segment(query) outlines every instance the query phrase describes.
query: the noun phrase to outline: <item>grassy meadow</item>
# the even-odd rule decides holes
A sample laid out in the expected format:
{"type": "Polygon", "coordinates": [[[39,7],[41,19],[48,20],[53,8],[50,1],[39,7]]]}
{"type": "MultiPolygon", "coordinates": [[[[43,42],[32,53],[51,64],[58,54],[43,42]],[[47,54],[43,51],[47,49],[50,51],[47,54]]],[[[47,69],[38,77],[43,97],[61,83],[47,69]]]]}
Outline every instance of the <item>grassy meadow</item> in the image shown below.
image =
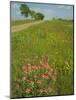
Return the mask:
{"type": "MultiPolygon", "coordinates": [[[[64,95],[68,95],[73,94],[73,53],[73,23],[72,21],[62,20],[48,20],[50,21],[45,21],[41,23],[30,27],[26,29],[22,30],[18,32],[11,33],[11,96],[12,98],[19,97],[26,97],[47,96],[64,95]],[[46,67],[49,66],[50,68],[50,69],[46,67]],[[43,63],[46,62],[47,64],[43,63]],[[46,59],[45,60],[45,61],[42,60],[46,59]],[[30,68],[29,69],[29,70],[26,69],[30,68]]],[[[15,25],[22,24],[26,21],[20,21],[16,22],[13,22],[12,25],[15,25]]]]}

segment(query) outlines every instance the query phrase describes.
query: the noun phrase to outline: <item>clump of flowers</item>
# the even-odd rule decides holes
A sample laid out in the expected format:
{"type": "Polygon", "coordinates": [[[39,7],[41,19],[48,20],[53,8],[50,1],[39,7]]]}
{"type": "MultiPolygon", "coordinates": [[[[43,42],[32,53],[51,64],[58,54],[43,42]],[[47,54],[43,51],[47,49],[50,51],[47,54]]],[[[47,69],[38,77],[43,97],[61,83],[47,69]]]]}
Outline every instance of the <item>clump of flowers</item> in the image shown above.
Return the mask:
{"type": "Polygon", "coordinates": [[[33,65],[29,63],[23,66],[22,69],[23,74],[22,79],[23,88],[27,88],[24,90],[24,94],[27,94],[28,96],[32,94],[31,93],[34,95],[39,95],[37,94],[41,95],[44,95],[44,93],[47,94],[53,92],[50,90],[54,90],[50,88],[52,88],[51,83],[53,80],[55,82],[57,79],[57,70],[53,68],[49,65],[48,57],[42,57],[42,59],[41,59],[39,64],[37,65],[33,65]],[[31,90],[30,88],[31,86],[31,90]]]}
{"type": "Polygon", "coordinates": [[[50,77],[47,75],[43,74],[41,77],[45,79],[48,79],[50,77]]]}

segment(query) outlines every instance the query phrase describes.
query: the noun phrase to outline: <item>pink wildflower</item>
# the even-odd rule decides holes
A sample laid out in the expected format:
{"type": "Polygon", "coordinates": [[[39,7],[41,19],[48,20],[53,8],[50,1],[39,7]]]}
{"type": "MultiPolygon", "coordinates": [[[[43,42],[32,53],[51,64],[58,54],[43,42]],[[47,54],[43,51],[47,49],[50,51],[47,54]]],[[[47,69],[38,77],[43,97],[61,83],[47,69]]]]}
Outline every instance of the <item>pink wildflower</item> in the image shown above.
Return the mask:
{"type": "Polygon", "coordinates": [[[47,79],[49,78],[48,75],[43,74],[41,77],[47,79]]]}
{"type": "Polygon", "coordinates": [[[37,70],[38,68],[38,66],[32,66],[33,71],[34,70],[37,70]]]}

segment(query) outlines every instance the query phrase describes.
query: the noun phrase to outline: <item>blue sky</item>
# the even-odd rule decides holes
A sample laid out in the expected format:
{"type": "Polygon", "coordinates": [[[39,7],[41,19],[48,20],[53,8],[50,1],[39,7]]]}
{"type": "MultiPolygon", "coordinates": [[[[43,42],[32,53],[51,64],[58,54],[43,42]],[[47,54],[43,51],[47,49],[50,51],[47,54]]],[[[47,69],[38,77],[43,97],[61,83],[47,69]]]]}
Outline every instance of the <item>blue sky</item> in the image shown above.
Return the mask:
{"type": "MultiPolygon", "coordinates": [[[[66,19],[73,19],[73,6],[67,5],[61,5],[47,4],[46,4],[32,3],[24,3],[28,5],[30,9],[34,10],[34,11],[43,13],[45,17],[45,20],[52,19],[54,17],[66,19]]],[[[19,2],[12,2],[11,5],[11,19],[14,20],[20,19],[24,19],[25,17],[21,15],[20,10],[19,8],[21,3],[19,2]]],[[[30,19],[30,16],[29,17],[30,19]]]]}

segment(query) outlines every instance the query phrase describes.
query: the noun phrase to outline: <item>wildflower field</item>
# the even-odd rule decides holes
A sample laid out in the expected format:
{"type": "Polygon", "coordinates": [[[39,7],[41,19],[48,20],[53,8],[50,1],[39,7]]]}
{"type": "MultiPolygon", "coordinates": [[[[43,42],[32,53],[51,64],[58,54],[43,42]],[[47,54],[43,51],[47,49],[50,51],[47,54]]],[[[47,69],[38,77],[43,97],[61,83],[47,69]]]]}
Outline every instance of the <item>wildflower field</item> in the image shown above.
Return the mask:
{"type": "Polygon", "coordinates": [[[73,21],[61,20],[48,20],[50,21],[45,21],[41,23],[30,27],[26,29],[22,30],[18,32],[11,33],[11,96],[12,98],[21,97],[31,97],[46,96],[65,95],[69,95],[73,94],[74,90],[73,92],[73,57],[74,59],[73,50],[73,21]]]}

